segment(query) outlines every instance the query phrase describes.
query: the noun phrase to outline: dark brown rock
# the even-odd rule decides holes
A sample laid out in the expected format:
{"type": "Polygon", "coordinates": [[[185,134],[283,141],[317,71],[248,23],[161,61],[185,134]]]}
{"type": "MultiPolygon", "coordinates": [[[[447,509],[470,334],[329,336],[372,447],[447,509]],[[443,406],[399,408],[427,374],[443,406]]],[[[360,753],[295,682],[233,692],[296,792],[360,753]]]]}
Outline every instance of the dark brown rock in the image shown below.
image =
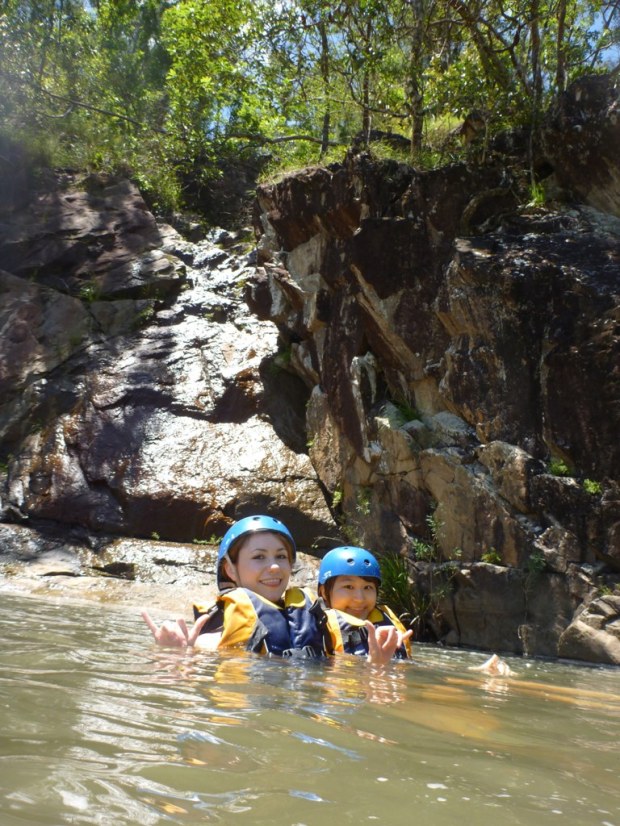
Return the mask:
{"type": "Polygon", "coordinates": [[[617,174],[620,158],[620,89],[617,80],[605,75],[594,75],[579,78],[573,82],[552,107],[543,129],[542,139],[544,157],[552,165],[556,182],[569,197],[579,199],[601,211],[620,217],[620,199],[617,174]]]}
{"type": "Polygon", "coordinates": [[[92,176],[83,180],[58,180],[56,188],[35,190],[26,207],[14,210],[0,237],[0,258],[6,271],[58,290],[91,300],[103,297],[128,298],[161,297],[178,291],[184,280],[184,269],[180,262],[159,249],[162,242],[157,224],[136,187],[128,181],[92,176]]]}

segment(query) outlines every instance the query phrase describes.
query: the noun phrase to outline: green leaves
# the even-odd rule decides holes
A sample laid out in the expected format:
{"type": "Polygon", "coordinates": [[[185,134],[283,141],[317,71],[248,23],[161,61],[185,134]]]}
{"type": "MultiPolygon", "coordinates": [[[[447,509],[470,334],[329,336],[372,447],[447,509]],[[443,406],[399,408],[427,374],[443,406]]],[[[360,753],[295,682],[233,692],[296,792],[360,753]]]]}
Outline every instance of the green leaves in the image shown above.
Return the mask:
{"type": "Polygon", "coordinates": [[[0,127],[6,135],[48,152],[51,164],[130,169],[152,192],[159,188],[173,201],[194,171],[207,178],[214,173],[219,157],[248,152],[259,158],[268,146],[274,166],[303,165],[346,150],[354,136],[371,128],[412,138],[418,161],[429,157],[429,125],[457,122],[473,109],[483,108],[491,114],[490,129],[521,122],[535,123],[539,111],[574,75],[603,65],[605,47],[618,41],[620,11],[612,4],[574,0],[521,0],[507,5],[496,0],[359,0],[355,3],[301,0],[277,4],[263,0],[103,0],[86,5],[80,0],[6,0],[0,6],[0,127]]]}

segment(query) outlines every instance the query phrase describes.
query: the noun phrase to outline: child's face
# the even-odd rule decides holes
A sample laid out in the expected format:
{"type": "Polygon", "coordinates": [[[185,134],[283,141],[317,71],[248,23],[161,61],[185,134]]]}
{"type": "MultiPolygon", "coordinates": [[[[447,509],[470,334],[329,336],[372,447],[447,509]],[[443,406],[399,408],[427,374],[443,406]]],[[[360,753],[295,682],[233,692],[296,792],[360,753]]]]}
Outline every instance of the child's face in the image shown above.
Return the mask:
{"type": "Polygon", "coordinates": [[[287,544],[279,534],[268,532],[259,532],[248,536],[239,549],[235,563],[225,560],[225,571],[238,586],[246,588],[273,602],[280,600],[287,588],[291,572],[291,560],[290,551],[287,544]]]}
{"type": "Polygon", "coordinates": [[[331,608],[342,611],[364,620],[369,616],[377,601],[377,586],[375,582],[358,576],[340,575],[335,578],[331,591],[329,600],[331,608]]]}

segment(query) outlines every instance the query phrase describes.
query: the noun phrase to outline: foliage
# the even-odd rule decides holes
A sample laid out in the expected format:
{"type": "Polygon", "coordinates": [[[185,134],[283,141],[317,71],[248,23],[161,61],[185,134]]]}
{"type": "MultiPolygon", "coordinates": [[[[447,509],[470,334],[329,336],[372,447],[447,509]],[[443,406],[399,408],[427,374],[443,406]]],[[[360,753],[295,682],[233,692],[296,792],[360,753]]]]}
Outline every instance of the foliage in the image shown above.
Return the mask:
{"type": "Polygon", "coordinates": [[[362,516],[369,516],[371,508],[372,488],[368,487],[360,487],[356,495],[356,512],[362,516]]]}
{"type": "Polygon", "coordinates": [[[544,205],[546,198],[544,186],[533,180],[530,186],[530,200],[528,205],[533,207],[542,206],[544,205]]]}
{"type": "Polygon", "coordinates": [[[145,326],[153,319],[155,312],[155,303],[153,300],[149,300],[146,304],[139,309],[134,318],[132,324],[132,328],[136,330],[145,326]]]}
{"type": "MultiPolygon", "coordinates": [[[[283,4],[244,0],[102,0],[92,3],[75,0],[3,0],[0,9],[0,130],[43,163],[131,174],[159,210],[180,207],[189,192],[208,190],[223,174],[224,163],[255,159],[273,175],[277,170],[339,159],[355,138],[364,145],[371,129],[407,137],[415,163],[442,163],[451,129],[473,110],[480,110],[489,130],[525,123],[535,128],[546,105],[575,75],[605,69],[605,60],[619,40],[619,4],[575,0],[517,0],[509,5],[492,0],[468,3],[463,0],[360,0],[356,3],[298,0],[283,4]]],[[[377,152],[403,154],[388,141],[377,145],[377,152]]],[[[452,156],[465,150],[453,143],[452,156]]]]}
{"type": "Polygon", "coordinates": [[[599,495],[602,491],[602,487],[600,483],[594,480],[587,478],[583,480],[583,487],[586,492],[592,495],[599,495]]]}
{"type": "Polygon", "coordinates": [[[420,415],[416,408],[407,402],[406,401],[394,402],[397,410],[402,418],[402,423],[405,424],[414,420],[420,420],[420,415]]]}
{"type": "Polygon", "coordinates": [[[433,545],[418,538],[414,538],[412,541],[412,549],[416,559],[422,561],[431,562],[435,561],[436,550],[433,545]]]}
{"type": "Polygon", "coordinates": [[[557,459],[549,462],[548,468],[548,472],[552,475],[557,476],[570,476],[571,474],[570,470],[566,463],[562,460],[557,459]]]}
{"type": "Polygon", "coordinates": [[[543,551],[534,551],[527,560],[526,567],[528,572],[533,575],[539,574],[546,569],[546,560],[543,551]]]}
{"type": "Polygon", "coordinates": [[[418,590],[410,579],[409,568],[407,558],[397,553],[391,552],[380,557],[380,563],[382,579],[381,585],[380,600],[390,607],[407,627],[413,628],[420,623],[422,617],[427,613],[429,606],[429,600],[418,590]]]}
{"type": "Polygon", "coordinates": [[[340,531],[348,545],[362,547],[364,543],[361,530],[359,526],[348,521],[344,516],[339,522],[339,527],[340,531]]]}
{"type": "Polygon", "coordinates": [[[411,541],[412,550],[416,559],[425,562],[438,562],[442,559],[438,545],[438,534],[442,524],[437,521],[435,514],[432,513],[426,516],[426,522],[429,529],[430,539],[422,539],[418,537],[414,537],[411,541]]]}
{"type": "MultiPolygon", "coordinates": [[[[389,556],[387,564],[390,578],[386,587],[382,582],[382,589],[388,587],[398,611],[403,612],[405,618],[416,631],[416,638],[426,640],[438,639],[440,635],[439,630],[442,623],[442,603],[452,594],[453,582],[459,571],[458,561],[463,553],[460,548],[453,549],[450,560],[442,561],[442,555],[438,540],[442,525],[432,512],[426,519],[430,536],[427,540],[415,536],[411,541],[411,550],[416,561],[424,564],[419,567],[419,575],[415,581],[408,583],[408,588],[405,593],[403,573],[396,581],[403,593],[391,582],[395,577],[391,567],[401,565],[407,567],[407,561],[394,563],[389,556]]],[[[386,602],[393,607],[392,603],[386,596],[386,602]]]]}
{"type": "Polygon", "coordinates": [[[547,562],[543,550],[535,549],[527,560],[524,567],[525,571],[522,579],[523,590],[526,606],[536,585],[540,582],[542,575],[547,570],[547,562]]]}
{"type": "Polygon", "coordinates": [[[496,565],[502,565],[502,558],[495,548],[492,547],[487,551],[481,554],[481,561],[485,563],[496,565]]]}
{"type": "Polygon", "coordinates": [[[92,303],[100,299],[101,293],[99,286],[94,283],[84,283],[79,290],[79,298],[86,303],[92,303]]]}
{"type": "Polygon", "coordinates": [[[208,538],[203,539],[195,538],[193,540],[193,544],[200,545],[217,545],[220,543],[221,537],[216,536],[215,534],[211,534],[208,538]]]}

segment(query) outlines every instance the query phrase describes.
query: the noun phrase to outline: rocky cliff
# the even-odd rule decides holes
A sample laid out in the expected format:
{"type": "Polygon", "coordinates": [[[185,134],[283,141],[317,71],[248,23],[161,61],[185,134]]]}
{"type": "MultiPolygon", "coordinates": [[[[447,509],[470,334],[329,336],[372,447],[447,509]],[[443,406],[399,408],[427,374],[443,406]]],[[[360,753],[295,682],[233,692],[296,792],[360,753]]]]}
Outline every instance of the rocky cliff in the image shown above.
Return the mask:
{"type": "Polygon", "coordinates": [[[577,82],[549,114],[533,164],[556,200],[544,208],[524,205],[522,165],[492,145],[484,163],[421,172],[356,154],[330,169],[311,169],[259,190],[257,222],[261,265],[247,288],[248,304],[260,318],[274,320],[289,351],[289,367],[304,380],[310,394],[307,415],[310,456],[349,542],[407,555],[411,578],[435,606],[431,622],[435,636],[455,643],[538,654],[620,661],[617,582],[620,569],[620,507],[618,486],[620,403],[619,291],[620,285],[619,119],[617,89],[602,77],[577,82]]]}
{"type": "MultiPolygon", "coordinates": [[[[34,192],[5,186],[0,244],[0,434],[3,464],[2,535],[5,560],[14,566],[62,525],[72,546],[87,548],[108,575],[149,578],[153,568],[123,558],[122,536],[190,543],[215,541],[235,517],[257,511],[275,512],[289,524],[304,550],[316,555],[338,542],[361,544],[401,561],[422,614],[417,619],[418,636],[484,649],[620,664],[620,498],[618,477],[620,406],[619,316],[620,234],[618,91],[608,78],[591,78],[574,85],[550,112],[531,164],[553,200],[544,207],[527,204],[522,135],[502,136],[476,161],[422,173],[405,165],[350,153],[340,165],[305,170],[258,190],[253,248],[225,232],[193,244],[154,219],[130,183],[68,177],[34,192]]],[[[213,581],[208,564],[190,582],[213,581]]]]}

